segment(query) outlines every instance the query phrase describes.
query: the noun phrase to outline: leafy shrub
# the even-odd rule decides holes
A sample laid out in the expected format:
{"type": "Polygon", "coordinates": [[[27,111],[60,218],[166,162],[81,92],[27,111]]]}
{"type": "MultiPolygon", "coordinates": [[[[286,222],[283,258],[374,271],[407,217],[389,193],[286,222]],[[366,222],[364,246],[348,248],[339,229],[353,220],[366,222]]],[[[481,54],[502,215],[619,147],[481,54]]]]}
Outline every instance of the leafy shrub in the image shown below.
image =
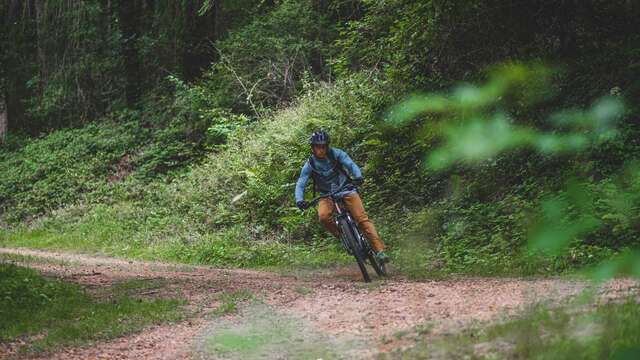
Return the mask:
{"type": "Polygon", "coordinates": [[[149,99],[145,110],[139,115],[143,122],[149,123],[148,139],[145,146],[136,155],[132,162],[137,170],[135,175],[140,178],[148,180],[160,175],[164,175],[172,171],[178,171],[186,166],[203,158],[206,151],[215,151],[223,147],[232,133],[241,126],[247,124],[249,120],[246,116],[233,113],[226,109],[219,107],[219,102],[214,94],[210,93],[204,83],[187,84],[175,76],[169,76],[168,80],[174,88],[172,94],[154,99],[149,99]]]}
{"type": "Polygon", "coordinates": [[[114,170],[113,165],[136,145],[138,138],[138,131],[134,124],[117,125],[109,123],[89,125],[81,129],[56,131],[40,140],[31,142],[9,155],[5,155],[0,162],[0,216],[12,222],[39,215],[56,208],[72,203],[107,182],[108,177],[114,170]]]}

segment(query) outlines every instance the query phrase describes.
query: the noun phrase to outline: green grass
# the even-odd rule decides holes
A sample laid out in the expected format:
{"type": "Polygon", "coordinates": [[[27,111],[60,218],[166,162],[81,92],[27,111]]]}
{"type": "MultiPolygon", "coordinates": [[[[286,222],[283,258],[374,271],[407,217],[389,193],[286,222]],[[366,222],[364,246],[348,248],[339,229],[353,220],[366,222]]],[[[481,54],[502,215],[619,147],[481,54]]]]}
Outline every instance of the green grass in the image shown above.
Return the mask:
{"type": "Polygon", "coordinates": [[[23,227],[10,230],[0,230],[0,246],[9,247],[23,247],[37,249],[66,250],[96,253],[125,258],[209,265],[222,268],[251,268],[268,269],[291,268],[317,268],[348,263],[351,259],[336,242],[322,241],[294,244],[275,241],[248,241],[247,229],[242,226],[236,226],[213,233],[191,233],[187,241],[181,232],[188,230],[174,228],[174,223],[166,218],[149,219],[143,224],[134,223],[135,216],[125,220],[119,215],[111,214],[112,209],[104,209],[94,210],[91,215],[77,223],[49,224],[40,224],[41,228],[33,229],[23,227]],[[170,234],[167,227],[172,229],[170,234]]]}
{"type": "Polygon", "coordinates": [[[239,303],[245,301],[254,300],[255,298],[254,294],[250,290],[246,289],[242,289],[231,292],[225,292],[220,295],[219,299],[221,303],[214,312],[214,314],[220,316],[235,313],[238,311],[238,307],[239,303]]]}
{"type": "Polygon", "coordinates": [[[237,321],[221,320],[205,331],[202,343],[196,346],[204,354],[203,358],[248,359],[282,358],[291,359],[332,359],[339,358],[338,354],[348,349],[348,345],[336,343],[325,335],[316,332],[307,324],[303,320],[289,316],[263,304],[256,304],[243,310],[241,318],[237,321]]]}
{"type": "Polygon", "coordinates": [[[0,262],[14,263],[27,264],[50,264],[66,266],[71,264],[70,262],[62,259],[58,259],[47,257],[37,257],[29,255],[16,254],[6,253],[0,253],[0,262]]]}
{"type": "Polygon", "coordinates": [[[541,305],[531,310],[520,318],[492,326],[467,329],[459,334],[434,339],[429,337],[419,341],[415,347],[401,354],[402,358],[428,358],[436,354],[451,358],[489,358],[512,359],[636,359],[640,357],[640,304],[633,298],[624,303],[612,303],[595,307],[575,305],[551,309],[541,305]]]}
{"type": "Polygon", "coordinates": [[[181,318],[180,306],[184,301],[175,299],[155,299],[151,300],[137,299],[126,294],[126,290],[136,287],[135,283],[121,284],[110,290],[113,296],[109,301],[99,301],[92,298],[77,285],[44,277],[34,270],[8,264],[0,264],[0,342],[7,342],[27,338],[26,344],[20,350],[24,352],[45,352],[52,351],[62,346],[78,346],[96,340],[113,338],[137,331],[149,324],[167,321],[175,321],[181,318]]]}

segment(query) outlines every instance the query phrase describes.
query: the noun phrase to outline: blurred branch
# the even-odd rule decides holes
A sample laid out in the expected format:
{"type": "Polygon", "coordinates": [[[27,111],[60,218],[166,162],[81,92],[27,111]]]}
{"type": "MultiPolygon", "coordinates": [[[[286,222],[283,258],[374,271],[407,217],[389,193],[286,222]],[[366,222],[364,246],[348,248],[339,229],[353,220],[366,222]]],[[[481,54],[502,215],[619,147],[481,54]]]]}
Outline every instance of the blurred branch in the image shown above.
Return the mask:
{"type": "Polygon", "coordinates": [[[254,83],[250,89],[248,89],[246,84],[231,65],[226,56],[217,48],[216,49],[220,57],[219,63],[234,76],[236,80],[243,90],[246,100],[251,107],[256,117],[260,117],[260,113],[255,105],[252,100],[253,93],[259,83],[265,79],[260,79],[254,83]]]}

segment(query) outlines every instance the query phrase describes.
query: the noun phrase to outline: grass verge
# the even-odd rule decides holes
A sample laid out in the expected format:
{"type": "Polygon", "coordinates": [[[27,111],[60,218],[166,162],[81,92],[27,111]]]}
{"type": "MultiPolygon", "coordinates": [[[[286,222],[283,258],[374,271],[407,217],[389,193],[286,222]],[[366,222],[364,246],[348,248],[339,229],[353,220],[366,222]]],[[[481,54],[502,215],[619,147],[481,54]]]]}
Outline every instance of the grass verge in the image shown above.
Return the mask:
{"type": "Polygon", "coordinates": [[[22,264],[48,264],[66,266],[71,265],[71,262],[65,260],[52,258],[48,257],[37,257],[29,255],[6,253],[0,253],[0,261],[8,263],[13,263],[17,265],[22,264]]]}
{"type": "Polygon", "coordinates": [[[220,233],[206,234],[193,234],[188,241],[177,236],[172,236],[159,240],[152,236],[153,230],[130,230],[115,221],[96,222],[94,218],[86,223],[59,229],[35,230],[20,228],[9,231],[0,229],[0,247],[21,247],[34,249],[67,250],[101,254],[123,258],[209,265],[221,268],[248,268],[272,270],[298,268],[317,268],[348,263],[352,260],[336,242],[320,241],[308,244],[289,244],[275,241],[269,242],[249,242],[244,240],[247,235],[239,226],[220,233]]]}
{"type": "Polygon", "coordinates": [[[577,308],[572,306],[551,309],[541,305],[533,309],[521,318],[492,326],[468,329],[459,334],[426,340],[419,340],[415,347],[401,354],[400,358],[462,358],[479,359],[490,358],[513,359],[640,359],[640,305],[637,300],[630,298],[627,302],[577,308]]]}
{"type": "Polygon", "coordinates": [[[113,297],[108,301],[103,302],[94,300],[76,284],[51,279],[44,277],[34,270],[0,262],[0,338],[0,342],[11,342],[20,338],[28,340],[18,351],[30,353],[40,353],[53,351],[63,346],[78,346],[97,340],[113,338],[137,331],[149,324],[167,321],[175,321],[181,318],[180,305],[184,302],[177,299],[138,299],[127,295],[124,291],[136,285],[121,285],[113,288],[113,297]]]}

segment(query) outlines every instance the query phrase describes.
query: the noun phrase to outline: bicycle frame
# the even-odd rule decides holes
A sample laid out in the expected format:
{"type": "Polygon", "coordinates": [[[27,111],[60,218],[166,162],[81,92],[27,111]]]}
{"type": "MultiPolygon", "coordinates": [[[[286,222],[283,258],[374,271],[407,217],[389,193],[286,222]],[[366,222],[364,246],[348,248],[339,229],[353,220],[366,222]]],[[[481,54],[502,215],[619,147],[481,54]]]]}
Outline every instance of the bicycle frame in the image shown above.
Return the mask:
{"type": "MultiPolygon", "coordinates": [[[[368,241],[364,240],[357,223],[354,220],[348,210],[344,207],[342,198],[337,196],[337,193],[344,189],[344,185],[340,189],[332,193],[314,200],[316,202],[323,198],[330,198],[332,201],[334,210],[333,215],[336,226],[340,229],[340,221],[344,219],[358,231],[354,235],[360,247],[367,254],[371,249],[368,241]]],[[[341,230],[341,241],[344,248],[350,255],[354,255],[354,249],[351,248],[351,245],[341,230]]]]}
{"type": "MultiPolygon", "coordinates": [[[[341,192],[346,191],[349,184],[343,184],[339,189],[329,194],[314,199],[310,203],[315,205],[323,198],[331,199],[333,203],[333,219],[340,232],[340,239],[343,246],[349,255],[354,256],[366,282],[372,281],[366,269],[365,261],[368,260],[376,272],[380,276],[386,276],[386,271],[383,264],[376,260],[376,255],[371,246],[368,239],[365,238],[359,228],[357,223],[352,217],[345,205],[342,197],[336,196],[341,192]]],[[[354,185],[353,189],[357,189],[354,185]]]]}
{"type": "MultiPolygon", "coordinates": [[[[353,223],[357,226],[353,220],[348,210],[344,209],[341,203],[344,200],[332,197],[334,208],[334,221],[337,227],[340,229],[340,222],[343,218],[349,223],[353,223]]],[[[353,255],[353,250],[345,236],[341,230],[341,239],[343,246],[347,252],[351,255],[353,255]]],[[[362,242],[360,234],[357,234],[357,241],[362,242]]]]}

